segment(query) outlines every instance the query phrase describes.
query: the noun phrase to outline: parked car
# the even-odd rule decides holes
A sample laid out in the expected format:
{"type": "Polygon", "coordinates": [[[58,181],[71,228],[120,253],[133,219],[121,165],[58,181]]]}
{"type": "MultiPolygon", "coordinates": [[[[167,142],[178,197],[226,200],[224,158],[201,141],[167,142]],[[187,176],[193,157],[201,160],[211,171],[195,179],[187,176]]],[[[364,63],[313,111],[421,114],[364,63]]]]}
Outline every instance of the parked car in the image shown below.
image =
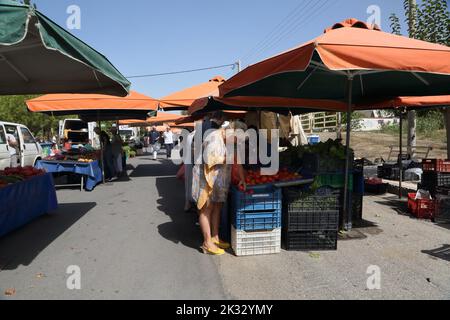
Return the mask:
{"type": "Polygon", "coordinates": [[[7,142],[7,134],[13,135],[18,143],[18,153],[19,165],[24,166],[34,166],[37,161],[43,159],[42,148],[26,126],[19,124],[4,122],[0,121],[0,170],[10,166],[10,148],[7,142]]]}

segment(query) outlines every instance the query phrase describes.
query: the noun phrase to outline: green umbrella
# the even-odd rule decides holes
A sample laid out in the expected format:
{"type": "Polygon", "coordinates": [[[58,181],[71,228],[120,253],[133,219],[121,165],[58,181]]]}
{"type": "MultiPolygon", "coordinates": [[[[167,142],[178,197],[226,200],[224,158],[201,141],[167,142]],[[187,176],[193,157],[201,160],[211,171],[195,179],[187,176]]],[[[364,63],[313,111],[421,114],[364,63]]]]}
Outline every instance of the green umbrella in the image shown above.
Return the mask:
{"type": "Polygon", "coordinates": [[[65,30],[41,13],[30,6],[9,0],[0,0],[0,95],[24,94],[63,93],[97,93],[121,96],[127,96],[130,86],[130,82],[101,54],[65,30]]]}

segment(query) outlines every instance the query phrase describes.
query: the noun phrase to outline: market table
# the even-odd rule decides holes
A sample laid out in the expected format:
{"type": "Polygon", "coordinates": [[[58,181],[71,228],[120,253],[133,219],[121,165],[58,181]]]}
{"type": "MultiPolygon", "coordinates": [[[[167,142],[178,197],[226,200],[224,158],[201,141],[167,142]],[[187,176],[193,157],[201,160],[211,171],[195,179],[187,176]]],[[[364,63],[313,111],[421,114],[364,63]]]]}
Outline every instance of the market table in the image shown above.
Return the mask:
{"type": "Polygon", "coordinates": [[[9,185],[0,190],[0,237],[30,222],[38,217],[57,209],[58,205],[57,198],[52,175],[48,173],[44,175],[34,177],[29,180],[24,181],[9,185]]]}
{"type": "Polygon", "coordinates": [[[63,173],[63,172],[76,174],[81,175],[81,189],[83,188],[84,180],[86,180],[84,188],[88,191],[92,191],[95,187],[98,184],[103,181],[102,171],[98,161],[94,161],[89,163],[81,162],[69,161],[47,160],[41,160],[36,163],[36,168],[40,169],[44,169],[47,173],[63,173]]]}

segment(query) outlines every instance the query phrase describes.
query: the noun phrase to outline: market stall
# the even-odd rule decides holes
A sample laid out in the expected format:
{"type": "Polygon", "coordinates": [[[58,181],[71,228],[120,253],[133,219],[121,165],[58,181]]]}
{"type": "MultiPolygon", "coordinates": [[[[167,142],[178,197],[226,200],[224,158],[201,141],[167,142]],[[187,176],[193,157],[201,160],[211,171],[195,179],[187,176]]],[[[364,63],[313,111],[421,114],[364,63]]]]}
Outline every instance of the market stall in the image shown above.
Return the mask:
{"type": "MultiPolygon", "coordinates": [[[[106,57],[55,23],[40,12],[33,6],[9,0],[1,0],[0,5],[0,61],[0,82],[0,95],[15,95],[57,93],[93,93],[125,96],[129,93],[130,82],[108,61],[106,57]]],[[[36,168],[26,167],[24,168],[8,168],[0,173],[0,236],[16,229],[44,214],[55,210],[58,205],[52,175],[36,168]]]]}
{"type": "Polygon", "coordinates": [[[7,169],[4,171],[0,171],[0,205],[0,237],[30,222],[38,217],[56,210],[58,206],[57,198],[51,174],[47,174],[42,170],[38,170],[30,167],[24,168],[7,169]]]}
{"type": "MultiPolygon", "coordinates": [[[[378,109],[373,103],[377,101],[390,101],[399,97],[423,97],[449,94],[450,70],[447,62],[450,57],[450,48],[443,46],[387,33],[356,19],[348,19],[325,30],[324,34],[300,46],[248,67],[219,87],[219,99],[236,100],[244,104],[249,101],[254,108],[276,104],[294,109],[315,107],[324,110],[347,111],[347,126],[346,145],[348,149],[346,160],[346,173],[350,172],[352,160],[350,150],[351,116],[354,109],[378,109]]],[[[351,220],[349,179],[345,174],[344,210],[348,222],[344,229],[350,230],[352,226],[351,220]]]]}
{"type": "Polygon", "coordinates": [[[91,192],[96,186],[97,184],[101,183],[103,179],[102,170],[98,159],[100,158],[98,152],[70,152],[55,156],[50,156],[43,160],[37,161],[36,168],[45,170],[47,173],[58,174],[64,173],[79,176],[81,183],[73,184],[58,185],[55,187],[66,186],[79,186],[81,190],[84,189],[91,192]]]}

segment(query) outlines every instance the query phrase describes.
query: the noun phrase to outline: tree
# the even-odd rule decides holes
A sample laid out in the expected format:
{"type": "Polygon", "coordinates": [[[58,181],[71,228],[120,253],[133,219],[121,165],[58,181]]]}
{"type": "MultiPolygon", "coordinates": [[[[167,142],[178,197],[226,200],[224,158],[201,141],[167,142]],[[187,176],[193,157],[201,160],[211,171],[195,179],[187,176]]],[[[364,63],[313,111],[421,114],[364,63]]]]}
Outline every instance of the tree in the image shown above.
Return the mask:
{"type": "Polygon", "coordinates": [[[54,132],[58,125],[60,118],[39,114],[29,112],[24,101],[34,98],[35,96],[26,95],[28,96],[0,96],[0,120],[8,122],[20,123],[25,125],[36,135],[41,135],[49,138],[54,132]]]}
{"type": "Polygon", "coordinates": [[[392,30],[392,33],[397,35],[401,35],[401,29],[400,20],[396,15],[395,13],[392,13],[389,18],[390,22],[390,26],[392,30]]]}
{"type": "MultiPolygon", "coordinates": [[[[420,6],[414,0],[404,0],[405,20],[408,26],[408,35],[412,38],[445,45],[450,45],[450,15],[447,0],[422,0],[420,6]]],[[[410,152],[413,145],[416,134],[415,129],[415,114],[410,113],[408,119],[410,129],[408,133],[408,145],[410,152]]],[[[400,35],[401,31],[400,21],[396,14],[392,14],[389,18],[391,23],[392,33],[400,35]]],[[[447,133],[447,146],[448,158],[450,158],[450,110],[445,110],[447,133]]]]}

